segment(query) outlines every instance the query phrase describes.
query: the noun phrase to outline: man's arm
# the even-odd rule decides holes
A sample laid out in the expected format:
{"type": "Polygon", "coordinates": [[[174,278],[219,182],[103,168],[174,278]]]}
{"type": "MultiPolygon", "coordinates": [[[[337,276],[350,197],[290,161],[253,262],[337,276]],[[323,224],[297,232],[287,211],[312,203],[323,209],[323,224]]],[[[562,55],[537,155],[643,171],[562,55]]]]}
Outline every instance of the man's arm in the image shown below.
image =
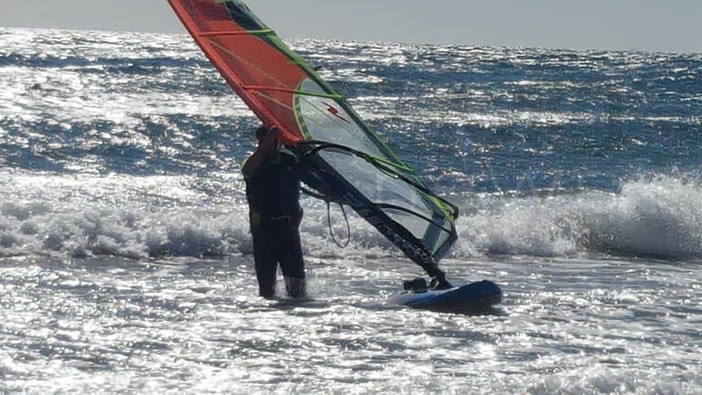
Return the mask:
{"type": "Polygon", "coordinates": [[[246,179],[253,178],[257,173],[266,158],[271,156],[265,154],[259,149],[248,159],[246,161],[242,169],[242,173],[246,179]]]}

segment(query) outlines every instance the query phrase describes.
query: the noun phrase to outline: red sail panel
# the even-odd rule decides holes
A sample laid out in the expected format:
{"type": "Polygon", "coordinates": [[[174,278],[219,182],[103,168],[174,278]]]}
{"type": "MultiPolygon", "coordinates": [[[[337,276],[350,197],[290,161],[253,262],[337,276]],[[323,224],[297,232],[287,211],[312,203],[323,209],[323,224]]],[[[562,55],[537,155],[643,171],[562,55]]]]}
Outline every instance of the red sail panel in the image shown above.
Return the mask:
{"type": "Polygon", "coordinates": [[[211,62],[234,90],[257,116],[267,125],[276,126],[282,131],[281,138],[284,144],[294,144],[305,139],[295,116],[294,103],[294,93],[300,83],[307,75],[306,71],[279,46],[284,46],[270,29],[258,20],[242,2],[234,0],[169,0],[170,4],[185,26],[211,62]]]}

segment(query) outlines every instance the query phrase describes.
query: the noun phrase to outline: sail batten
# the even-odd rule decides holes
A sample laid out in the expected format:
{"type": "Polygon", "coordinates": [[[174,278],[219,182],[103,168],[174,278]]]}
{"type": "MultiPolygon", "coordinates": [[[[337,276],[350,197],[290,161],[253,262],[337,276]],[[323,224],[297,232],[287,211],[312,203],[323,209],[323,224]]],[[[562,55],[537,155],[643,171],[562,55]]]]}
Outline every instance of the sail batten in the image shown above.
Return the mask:
{"type": "Polygon", "coordinates": [[[270,29],[263,29],[261,30],[242,30],[220,31],[213,31],[197,33],[198,37],[226,36],[249,35],[247,34],[258,35],[265,35],[269,34],[273,35],[276,33],[270,29]]]}
{"type": "Polygon", "coordinates": [[[339,100],[343,100],[345,98],[343,96],[336,94],[324,94],[315,92],[303,91],[301,90],[275,86],[242,86],[243,89],[253,91],[275,91],[291,93],[304,96],[309,96],[326,98],[339,100]]]}
{"type": "Polygon", "coordinates": [[[291,49],[240,0],[168,0],[182,22],[211,62],[234,90],[263,123],[281,129],[281,141],[307,160],[309,170],[302,180],[316,190],[324,190],[328,198],[351,207],[431,275],[437,272],[436,262],[449,250],[456,240],[455,222],[458,212],[455,206],[433,193],[420,179],[372,130],[333,87],[323,79],[309,63],[291,49]]]}

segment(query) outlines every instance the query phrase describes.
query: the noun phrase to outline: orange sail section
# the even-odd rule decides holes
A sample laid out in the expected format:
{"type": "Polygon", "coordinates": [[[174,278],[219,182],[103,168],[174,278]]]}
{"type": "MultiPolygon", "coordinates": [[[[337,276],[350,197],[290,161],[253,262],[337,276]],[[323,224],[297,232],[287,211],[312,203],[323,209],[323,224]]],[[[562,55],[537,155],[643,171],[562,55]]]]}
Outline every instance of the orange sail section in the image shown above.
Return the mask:
{"type": "Polygon", "coordinates": [[[212,63],[235,91],[264,123],[269,126],[276,126],[282,131],[281,138],[284,144],[295,144],[304,139],[304,135],[296,119],[294,105],[294,94],[305,94],[299,91],[298,87],[303,79],[310,77],[309,66],[295,54],[239,0],[169,0],[170,4],[187,29],[212,63]]]}

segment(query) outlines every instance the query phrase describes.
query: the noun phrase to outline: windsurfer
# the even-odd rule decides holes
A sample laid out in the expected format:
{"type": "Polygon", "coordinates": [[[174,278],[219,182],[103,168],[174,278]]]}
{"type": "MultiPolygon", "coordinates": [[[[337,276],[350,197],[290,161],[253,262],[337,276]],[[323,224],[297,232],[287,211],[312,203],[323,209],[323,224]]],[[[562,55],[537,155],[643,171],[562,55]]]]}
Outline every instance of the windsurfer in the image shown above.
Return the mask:
{"type": "Polygon", "coordinates": [[[258,145],[257,150],[246,162],[242,170],[246,184],[246,191],[249,208],[251,233],[253,237],[255,267],[259,288],[259,295],[265,298],[274,298],[277,269],[279,263],[285,280],[286,292],[292,298],[306,298],[305,272],[299,232],[299,227],[303,214],[299,203],[300,191],[300,179],[295,170],[298,165],[298,161],[295,155],[285,149],[280,142],[277,129],[263,126],[256,131],[258,145]]]}

